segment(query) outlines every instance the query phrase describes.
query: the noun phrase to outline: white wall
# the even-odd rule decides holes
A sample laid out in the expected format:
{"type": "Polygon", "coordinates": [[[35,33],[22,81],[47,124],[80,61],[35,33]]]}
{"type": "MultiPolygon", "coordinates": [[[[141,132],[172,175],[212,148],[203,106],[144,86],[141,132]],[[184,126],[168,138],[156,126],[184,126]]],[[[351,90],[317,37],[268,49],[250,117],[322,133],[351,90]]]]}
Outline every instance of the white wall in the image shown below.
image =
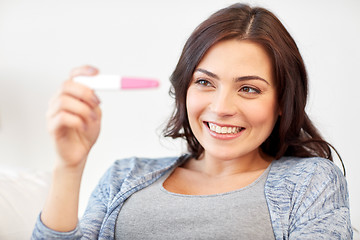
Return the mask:
{"type": "MultiPolygon", "coordinates": [[[[50,170],[53,162],[54,156],[51,140],[46,131],[45,115],[47,103],[72,67],[90,63],[100,68],[103,73],[155,77],[161,81],[161,88],[145,91],[113,92],[99,93],[104,113],[101,135],[90,156],[84,177],[81,199],[81,211],[85,205],[87,197],[101,175],[115,159],[134,155],[151,157],[175,155],[183,150],[180,144],[160,138],[161,129],[172,109],[172,100],[167,94],[169,86],[168,78],[175,66],[185,40],[194,28],[211,13],[235,1],[201,0],[163,1],[86,1],[64,0],[60,1],[40,0],[0,0],[0,166],[50,170]]],[[[310,85],[309,114],[325,136],[340,152],[346,165],[353,224],[360,228],[359,158],[357,151],[359,146],[360,98],[359,94],[360,42],[360,2],[356,0],[337,1],[331,0],[312,1],[260,0],[247,2],[264,6],[275,12],[295,38],[302,53],[309,71],[310,85]]]]}

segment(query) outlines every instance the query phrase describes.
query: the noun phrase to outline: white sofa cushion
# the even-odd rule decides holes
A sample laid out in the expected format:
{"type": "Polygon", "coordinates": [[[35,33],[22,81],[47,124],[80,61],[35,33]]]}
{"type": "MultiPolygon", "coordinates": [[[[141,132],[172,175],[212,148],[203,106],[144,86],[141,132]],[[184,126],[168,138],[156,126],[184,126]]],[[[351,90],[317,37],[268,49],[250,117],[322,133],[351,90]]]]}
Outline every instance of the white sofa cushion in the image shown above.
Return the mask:
{"type": "Polygon", "coordinates": [[[0,239],[15,240],[30,239],[31,235],[36,219],[42,208],[46,198],[49,188],[51,174],[48,172],[34,171],[30,171],[15,169],[5,169],[0,167],[0,239]]]}

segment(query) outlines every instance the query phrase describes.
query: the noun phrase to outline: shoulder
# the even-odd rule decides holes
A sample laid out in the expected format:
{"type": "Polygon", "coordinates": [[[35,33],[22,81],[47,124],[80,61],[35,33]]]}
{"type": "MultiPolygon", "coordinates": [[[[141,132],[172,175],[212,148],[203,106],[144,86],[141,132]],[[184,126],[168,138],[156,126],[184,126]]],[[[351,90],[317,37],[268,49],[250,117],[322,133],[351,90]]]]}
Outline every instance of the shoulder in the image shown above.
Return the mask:
{"type": "Polygon", "coordinates": [[[103,176],[102,180],[120,181],[131,176],[134,177],[139,177],[144,176],[147,174],[165,169],[177,164],[178,161],[180,161],[181,157],[169,157],[155,158],[133,157],[129,157],[131,158],[126,158],[115,161],[108,169],[103,176]]]}
{"type": "Polygon", "coordinates": [[[274,160],[272,164],[276,169],[280,169],[287,170],[291,169],[296,171],[297,170],[305,168],[315,168],[318,166],[325,168],[334,169],[332,168],[337,168],[335,164],[331,161],[328,159],[323,158],[319,157],[311,157],[307,158],[293,157],[292,157],[287,156],[283,157],[278,160],[274,160]]]}
{"type": "Polygon", "coordinates": [[[343,203],[348,203],[348,193],[346,180],[341,170],[330,160],[317,157],[309,158],[284,157],[278,160],[277,160],[272,163],[266,184],[266,190],[269,194],[269,197],[273,192],[274,199],[281,201],[289,201],[294,203],[298,200],[308,199],[309,201],[313,201],[322,199],[324,200],[332,196],[332,198],[336,198],[343,203]],[[281,199],[278,198],[282,195],[281,199]]]}
{"type": "Polygon", "coordinates": [[[327,159],[317,157],[311,158],[306,158],[284,157],[272,163],[266,185],[268,196],[274,200],[274,201],[286,203],[294,206],[298,204],[309,206],[315,202],[323,203],[330,200],[334,206],[337,205],[348,206],[348,193],[346,180],[341,170],[331,161],[327,159]]]}
{"type": "Polygon", "coordinates": [[[341,170],[330,160],[318,157],[309,158],[287,157],[282,158],[274,161],[271,166],[270,170],[269,175],[271,175],[271,180],[276,181],[276,180],[285,179],[291,182],[297,182],[302,179],[307,178],[314,178],[318,179],[322,181],[339,181],[345,179],[341,170]]]}
{"type": "Polygon", "coordinates": [[[273,162],[270,169],[265,187],[265,192],[271,216],[276,229],[282,229],[293,234],[297,232],[302,234],[309,233],[313,231],[307,224],[312,223],[314,227],[320,226],[325,229],[332,224],[337,226],[332,227],[335,229],[341,225],[339,232],[344,231],[350,227],[348,193],[346,180],[341,170],[330,160],[317,157],[307,158],[284,157],[273,162]],[[335,220],[330,216],[338,216],[335,220]]]}
{"type": "Polygon", "coordinates": [[[170,167],[180,161],[181,157],[168,157],[154,158],[134,157],[122,159],[115,161],[109,170],[110,170],[109,174],[114,174],[118,177],[121,178],[131,173],[134,175],[142,175],[156,171],[158,171],[165,168],[170,167]]]}
{"type": "Polygon", "coordinates": [[[103,191],[104,195],[111,196],[115,196],[119,190],[123,187],[125,182],[130,183],[149,180],[171,168],[181,162],[182,157],[176,157],[149,158],[139,157],[133,157],[116,160],[108,169],[99,181],[98,186],[103,191]]]}

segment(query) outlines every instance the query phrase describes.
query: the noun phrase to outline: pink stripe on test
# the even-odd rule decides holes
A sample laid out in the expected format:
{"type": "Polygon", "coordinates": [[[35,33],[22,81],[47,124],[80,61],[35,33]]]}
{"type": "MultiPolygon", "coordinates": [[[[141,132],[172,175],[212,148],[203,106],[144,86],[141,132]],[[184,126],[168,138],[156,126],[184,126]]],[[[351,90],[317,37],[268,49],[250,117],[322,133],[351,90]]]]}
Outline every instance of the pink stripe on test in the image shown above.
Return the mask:
{"type": "Polygon", "coordinates": [[[159,82],[157,80],[153,79],[142,78],[126,77],[122,77],[121,82],[121,89],[127,89],[146,88],[154,88],[159,86],[159,82]]]}

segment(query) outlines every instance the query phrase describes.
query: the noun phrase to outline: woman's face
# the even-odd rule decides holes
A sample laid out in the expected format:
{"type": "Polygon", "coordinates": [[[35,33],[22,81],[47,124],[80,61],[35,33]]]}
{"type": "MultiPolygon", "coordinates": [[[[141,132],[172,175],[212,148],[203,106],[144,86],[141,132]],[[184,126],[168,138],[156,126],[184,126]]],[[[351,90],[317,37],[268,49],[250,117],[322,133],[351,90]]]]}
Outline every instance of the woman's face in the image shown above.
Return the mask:
{"type": "Polygon", "coordinates": [[[272,131],[279,114],[276,98],[276,92],[271,61],[265,50],[259,45],[250,41],[233,39],[219,42],[209,49],[195,70],[187,92],[186,105],[189,122],[193,133],[204,149],[204,158],[210,157],[227,160],[245,158],[255,158],[260,156],[259,146],[266,140],[272,131]]]}

